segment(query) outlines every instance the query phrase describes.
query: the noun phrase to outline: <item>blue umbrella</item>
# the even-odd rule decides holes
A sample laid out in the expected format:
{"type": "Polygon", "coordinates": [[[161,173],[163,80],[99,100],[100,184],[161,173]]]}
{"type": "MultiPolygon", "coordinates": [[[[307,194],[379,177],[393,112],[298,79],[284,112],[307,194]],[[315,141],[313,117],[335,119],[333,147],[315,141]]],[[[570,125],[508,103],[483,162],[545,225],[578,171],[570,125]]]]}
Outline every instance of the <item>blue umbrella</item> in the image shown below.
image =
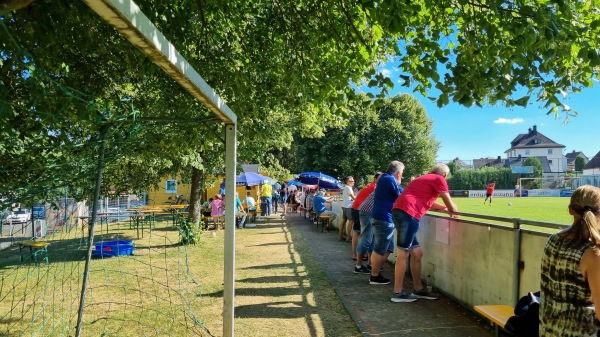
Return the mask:
{"type": "Polygon", "coordinates": [[[268,182],[268,178],[257,173],[251,172],[244,172],[242,173],[236,177],[236,185],[239,186],[253,186],[265,184],[268,182]]]}
{"type": "Polygon", "coordinates": [[[290,180],[286,183],[288,186],[293,185],[300,187],[301,187],[306,184],[304,184],[296,180],[292,179],[293,180],[290,180]]]}
{"type": "Polygon", "coordinates": [[[304,172],[299,174],[297,180],[305,184],[314,185],[318,185],[319,188],[331,189],[336,190],[342,189],[342,185],[341,182],[334,178],[325,174],[314,172],[304,172]]]}

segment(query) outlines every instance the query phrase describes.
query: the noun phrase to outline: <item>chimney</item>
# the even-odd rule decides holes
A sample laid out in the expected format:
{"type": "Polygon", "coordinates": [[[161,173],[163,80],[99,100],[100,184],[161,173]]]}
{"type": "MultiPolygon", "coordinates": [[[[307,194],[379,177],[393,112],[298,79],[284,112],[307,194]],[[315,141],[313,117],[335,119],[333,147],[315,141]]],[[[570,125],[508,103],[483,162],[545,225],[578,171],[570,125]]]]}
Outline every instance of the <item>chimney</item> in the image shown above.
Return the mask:
{"type": "Polygon", "coordinates": [[[533,127],[533,131],[536,132],[537,132],[537,127],[535,124],[533,127]]]}
{"type": "Polygon", "coordinates": [[[521,154],[518,155],[518,160],[521,161],[521,154]]]}
{"type": "Polygon", "coordinates": [[[499,157],[498,155],[497,160],[499,163],[502,162],[501,157],[500,155],[499,157]]]}
{"type": "Polygon", "coordinates": [[[533,128],[529,128],[528,131],[528,133],[531,133],[532,129],[533,128]]]}

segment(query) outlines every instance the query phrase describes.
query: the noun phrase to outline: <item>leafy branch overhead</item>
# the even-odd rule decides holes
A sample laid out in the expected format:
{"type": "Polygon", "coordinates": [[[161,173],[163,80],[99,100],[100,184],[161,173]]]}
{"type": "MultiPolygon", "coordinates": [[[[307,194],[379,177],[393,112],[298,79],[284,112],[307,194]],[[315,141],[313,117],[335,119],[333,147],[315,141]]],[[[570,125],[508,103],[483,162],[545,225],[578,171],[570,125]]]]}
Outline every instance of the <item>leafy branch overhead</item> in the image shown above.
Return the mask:
{"type": "MultiPolygon", "coordinates": [[[[554,2],[545,0],[517,1],[421,0],[409,1],[333,0],[281,1],[233,0],[162,1],[136,0],[143,11],[238,115],[239,160],[259,161],[267,151],[289,148],[295,133],[304,136],[322,135],[327,129],[343,127],[356,112],[354,101],[367,107],[375,97],[387,97],[395,82],[377,71],[377,66],[393,58],[399,59],[402,83],[435,99],[440,107],[454,101],[467,106],[487,104],[525,105],[540,99],[552,114],[569,110],[562,102],[564,95],[592,85],[597,78],[600,23],[598,6],[590,1],[554,2]],[[368,96],[358,95],[356,88],[364,84],[379,88],[368,96]],[[527,95],[514,97],[524,89],[527,95]]],[[[115,125],[109,139],[109,160],[103,181],[121,185],[118,190],[140,189],[157,182],[164,174],[189,174],[189,167],[209,173],[223,170],[221,126],[208,123],[181,125],[141,123],[139,117],[200,119],[210,117],[210,113],[80,1],[35,0],[24,7],[1,7],[0,17],[0,152],[3,158],[0,168],[1,191],[65,186],[94,170],[94,155],[101,123],[115,125]]],[[[93,179],[87,179],[79,188],[84,192],[93,179]]],[[[281,167],[270,158],[265,159],[273,167],[281,167]]]]}
{"type": "Polygon", "coordinates": [[[408,5],[403,1],[363,2],[368,20],[381,26],[383,30],[394,36],[400,43],[394,55],[399,59],[403,85],[413,87],[424,95],[432,96],[435,92],[438,106],[443,106],[453,101],[466,106],[502,103],[508,106],[525,106],[535,99],[543,102],[549,113],[565,112],[567,118],[572,112],[562,101],[565,94],[578,92],[585,87],[591,87],[598,74],[600,30],[600,9],[597,2],[587,1],[513,1],[422,0],[412,1],[408,5]],[[524,91],[528,94],[521,97],[515,95],[524,91]]]}

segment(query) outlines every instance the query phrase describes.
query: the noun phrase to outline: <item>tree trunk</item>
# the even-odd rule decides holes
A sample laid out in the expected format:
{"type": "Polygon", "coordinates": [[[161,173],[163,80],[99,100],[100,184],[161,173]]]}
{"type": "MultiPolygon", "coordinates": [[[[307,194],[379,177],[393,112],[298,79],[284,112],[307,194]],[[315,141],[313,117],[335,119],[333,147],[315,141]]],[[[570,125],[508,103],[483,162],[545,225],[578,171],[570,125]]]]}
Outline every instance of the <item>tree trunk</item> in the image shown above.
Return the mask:
{"type": "Polygon", "coordinates": [[[199,229],[198,228],[200,222],[201,210],[201,197],[204,185],[204,171],[193,167],[192,170],[191,184],[190,201],[189,209],[188,220],[189,221],[195,224],[195,229],[199,229]]]}

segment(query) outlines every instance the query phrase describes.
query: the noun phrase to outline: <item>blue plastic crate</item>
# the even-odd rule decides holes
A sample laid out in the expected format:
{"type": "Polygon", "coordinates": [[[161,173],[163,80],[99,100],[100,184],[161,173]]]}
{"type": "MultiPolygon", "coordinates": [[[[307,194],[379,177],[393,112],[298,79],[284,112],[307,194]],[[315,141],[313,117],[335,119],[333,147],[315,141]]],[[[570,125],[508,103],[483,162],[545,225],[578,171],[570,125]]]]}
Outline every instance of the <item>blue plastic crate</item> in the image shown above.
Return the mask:
{"type": "Polygon", "coordinates": [[[134,246],[132,240],[118,240],[114,241],[110,241],[95,243],[95,248],[93,251],[94,256],[102,258],[123,255],[133,255],[134,250],[134,246]]]}

